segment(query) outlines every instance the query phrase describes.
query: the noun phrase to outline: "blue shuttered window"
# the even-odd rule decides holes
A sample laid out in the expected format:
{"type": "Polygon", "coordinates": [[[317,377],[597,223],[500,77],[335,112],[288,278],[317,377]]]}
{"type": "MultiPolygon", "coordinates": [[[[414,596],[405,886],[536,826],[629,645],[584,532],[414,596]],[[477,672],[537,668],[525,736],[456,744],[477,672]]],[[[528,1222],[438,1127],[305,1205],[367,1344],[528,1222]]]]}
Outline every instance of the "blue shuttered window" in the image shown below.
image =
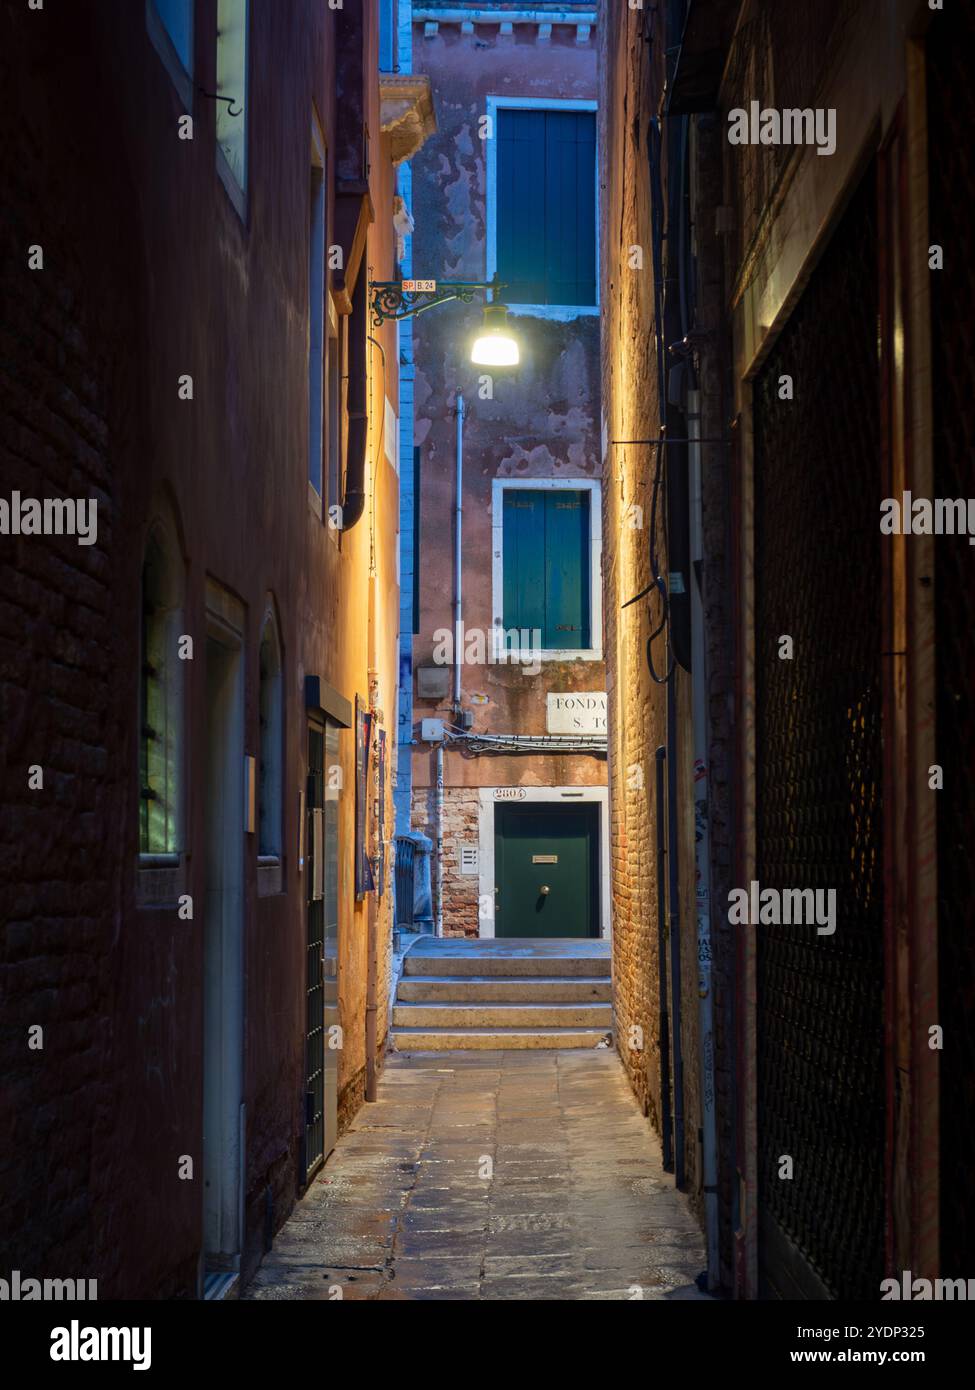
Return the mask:
{"type": "Polygon", "coordinates": [[[504,109],[498,110],[498,144],[497,266],[501,280],[508,285],[503,298],[510,303],[587,307],[596,305],[595,113],[586,111],[504,109]]]}
{"type": "Polygon", "coordinates": [[[591,647],[590,582],[590,493],[586,491],[553,490],[505,489],[503,505],[503,627],[541,631],[541,648],[581,650],[591,647]]]}

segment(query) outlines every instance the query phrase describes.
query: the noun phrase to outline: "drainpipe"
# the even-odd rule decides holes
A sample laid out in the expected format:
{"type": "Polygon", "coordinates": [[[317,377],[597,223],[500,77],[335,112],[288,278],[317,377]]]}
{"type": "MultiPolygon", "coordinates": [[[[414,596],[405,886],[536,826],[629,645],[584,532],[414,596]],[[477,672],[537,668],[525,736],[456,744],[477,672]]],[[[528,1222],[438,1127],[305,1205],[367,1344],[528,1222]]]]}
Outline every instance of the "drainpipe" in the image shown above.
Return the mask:
{"type": "Polygon", "coordinates": [[[459,715],[461,700],[461,663],[463,647],[462,614],[462,578],[463,482],[463,426],[465,411],[463,396],[458,393],[456,400],[456,452],[455,507],[454,584],[454,669],[453,702],[455,715],[459,715]]]}
{"type": "Polygon", "coordinates": [[[664,1171],[673,1172],[673,1152],[670,1086],[670,1042],[667,991],[666,893],[664,879],[666,854],[665,836],[664,764],[666,757],[666,748],[662,745],[656,749],[655,784],[656,868],[658,939],[658,1009],[660,1065],[661,1129],[664,1171]]]}
{"type": "MultiPolygon", "coordinates": [[[[379,905],[374,894],[369,894],[366,908],[367,956],[365,1027],[366,1072],[365,1099],[369,1102],[376,1102],[378,1090],[378,1005],[379,905]]],[[[381,719],[377,627],[379,598],[377,591],[378,579],[375,554],[375,466],[368,481],[373,494],[370,510],[370,545],[367,602],[368,630],[368,686],[372,736],[378,728],[381,719]]],[[[365,465],[371,456],[367,443],[369,379],[364,375],[362,396],[363,414],[361,497],[357,515],[361,515],[365,502],[365,465]]],[[[366,363],[366,344],[365,319],[363,314],[361,334],[364,368],[366,363]]],[[[367,280],[364,266],[356,286],[356,297],[367,280]]],[[[370,786],[366,792],[371,802],[373,790],[370,786]]],[[[374,774],[378,788],[378,767],[374,774]]],[[[354,299],[353,320],[357,311],[354,299]]],[[[352,355],[350,350],[350,377],[352,355]]]]}
{"type": "Polygon", "coordinates": [[[443,937],[443,885],[444,875],[443,852],[444,792],[444,745],[441,741],[437,744],[436,763],[436,937],[443,937]]]}
{"type": "Polygon", "coordinates": [[[349,530],[361,519],[365,505],[365,476],[367,452],[368,424],[367,392],[368,388],[366,336],[367,279],[366,267],[362,264],[354,287],[348,334],[348,423],[346,453],[345,488],[341,509],[341,530],[349,530]]]}
{"type": "Polygon", "coordinates": [[[679,871],[679,831],[678,826],[676,668],[667,682],[667,797],[668,803],[667,826],[667,855],[668,861],[672,1030],[673,1046],[673,1079],[674,1101],[675,1184],[679,1190],[684,1187],[685,1173],[683,1076],[681,1028],[681,961],[679,871]]]}
{"type": "MultiPolygon", "coordinates": [[[[703,560],[701,445],[695,442],[689,448],[691,495],[691,566],[692,702],[694,741],[697,913],[703,1140],[703,1183],[708,1260],[708,1289],[714,1291],[719,1285],[717,1163],[717,1130],[716,1126],[710,904],[711,899],[707,690],[703,600],[700,586],[703,560]]],[[[700,392],[696,387],[687,393],[688,436],[695,441],[700,437],[700,392]]]]}

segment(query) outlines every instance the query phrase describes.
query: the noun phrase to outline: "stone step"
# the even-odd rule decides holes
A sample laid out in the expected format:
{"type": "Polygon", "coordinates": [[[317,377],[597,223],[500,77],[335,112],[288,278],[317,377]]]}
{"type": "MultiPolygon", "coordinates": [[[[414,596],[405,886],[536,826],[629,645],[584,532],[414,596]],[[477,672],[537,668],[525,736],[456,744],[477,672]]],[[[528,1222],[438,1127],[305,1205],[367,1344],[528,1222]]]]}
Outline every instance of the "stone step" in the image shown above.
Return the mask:
{"type": "Polygon", "coordinates": [[[587,976],[579,978],[552,976],[525,977],[457,976],[406,976],[399,981],[398,1001],[436,1003],[436,1002],[547,1003],[553,1002],[574,1003],[610,1003],[612,998],[610,977],[587,976]]]}
{"type": "Polygon", "coordinates": [[[531,977],[610,978],[610,964],[608,943],[592,943],[603,948],[598,951],[581,949],[571,950],[572,943],[560,942],[558,951],[539,949],[553,944],[549,942],[532,943],[531,947],[484,950],[494,942],[473,942],[449,943],[446,949],[433,950],[416,945],[405,957],[403,971],[405,976],[430,976],[501,977],[531,977]]]}
{"type": "Polygon", "coordinates": [[[608,1030],[552,1027],[522,1031],[509,1029],[454,1029],[394,1028],[390,1034],[393,1048],[400,1052],[421,1051],[543,1049],[562,1048],[594,1048],[604,1039],[608,1030]]]}
{"type": "Polygon", "coordinates": [[[607,1031],[612,1028],[612,1008],[610,1004],[560,1003],[527,1003],[471,1004],[463,1002],[435,1003],[397,1003],[394,1007],[393,1026],[411,1028],[480,1029],[509,1028],[513,1029],[566,1028],[592,1028],[607,1031]]]}

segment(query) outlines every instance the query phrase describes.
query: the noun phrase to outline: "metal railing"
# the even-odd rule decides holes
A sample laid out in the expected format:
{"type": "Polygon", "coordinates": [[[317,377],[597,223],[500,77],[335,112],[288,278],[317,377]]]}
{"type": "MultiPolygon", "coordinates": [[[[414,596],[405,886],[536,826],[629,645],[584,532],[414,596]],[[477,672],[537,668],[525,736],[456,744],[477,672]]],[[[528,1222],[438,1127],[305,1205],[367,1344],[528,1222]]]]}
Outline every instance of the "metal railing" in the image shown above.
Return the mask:
{"type": "Polygon", "coordinates": [[[415,893],[414,874],[416,848],[414,840],[405,836],[397,836],[395,840],[395,925],[397,929],[413,930],[415,893]]]}

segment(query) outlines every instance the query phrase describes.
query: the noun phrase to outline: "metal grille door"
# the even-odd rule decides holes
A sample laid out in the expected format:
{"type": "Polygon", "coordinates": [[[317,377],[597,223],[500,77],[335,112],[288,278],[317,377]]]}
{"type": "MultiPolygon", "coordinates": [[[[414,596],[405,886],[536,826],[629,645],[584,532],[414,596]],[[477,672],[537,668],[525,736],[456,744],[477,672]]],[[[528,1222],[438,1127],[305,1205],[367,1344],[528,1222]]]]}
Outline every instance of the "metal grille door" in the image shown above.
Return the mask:
{"type": "MultiPolygon", "coordinates": [[[[941,1137],[941,1276],[969,1278],[975,1270],[975,1202],[971,1193],[975,1171],[975,884],[975,626],[975,549],[962,537],[943,536],[935,541],[937,759],[944,769],[944,787],[937,792],[939,992],[937,1021],[944,1029],[944,1050],[939,1054],[941,1137]]],[[[975,14],[970,6],[958,6],[937,17],[928,40],[929,151],[930,186],[929,242],[944,247],[945,269],[931,273],[935,497],[975,498],[975,266],[971,209],[975,202],[975,94],[969,69],[975,38],[975,14]]]]}
{"type": "Polygon", "coordinates": [[[757,875],[761,888],[836,890],[836,933],[819,935],[815,924],[753,926],[757,944],[758,1129],[760,1189],[760,1271],[766,1297],[877,1298],[883,1271],[884,1154],[881,677],[881,461],[878,387],[875,174],[872,169],[861,183],[755,384],[757,875]],[[794,640],[793,660],[780,658],[782,636],[794,640]],[[793,1177],[780,1176],[785,1155],[793,1160],[793,1177]],[[792,377],[794,399],[783,399],[785,376],[792,377]]]}

